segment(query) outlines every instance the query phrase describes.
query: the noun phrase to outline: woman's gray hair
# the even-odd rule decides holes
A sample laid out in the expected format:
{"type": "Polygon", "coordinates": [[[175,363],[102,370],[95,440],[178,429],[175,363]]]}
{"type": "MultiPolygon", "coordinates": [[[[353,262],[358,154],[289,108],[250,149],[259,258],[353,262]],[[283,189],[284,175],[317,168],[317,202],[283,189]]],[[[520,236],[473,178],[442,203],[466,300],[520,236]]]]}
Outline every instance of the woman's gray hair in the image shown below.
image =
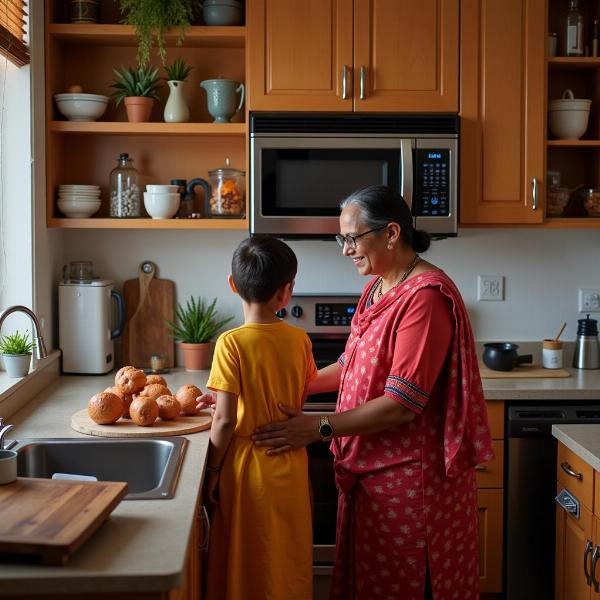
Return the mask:
{"type": "Polygon", "coordinates": [[[413,228],[413,219],[409,208],[402,196],[390,187],[381,185],[375,185],[362,188],[352,193],[340,203],[340,209],[342,210],[350,206],[357,206],[360,212],[362,223],[369,229],[375,229],[386,225],[391,222],[395,222],[400,226],[403,241],[417,252],[424,252],[429,248],[431,240],[429,233],[413,228]]]}

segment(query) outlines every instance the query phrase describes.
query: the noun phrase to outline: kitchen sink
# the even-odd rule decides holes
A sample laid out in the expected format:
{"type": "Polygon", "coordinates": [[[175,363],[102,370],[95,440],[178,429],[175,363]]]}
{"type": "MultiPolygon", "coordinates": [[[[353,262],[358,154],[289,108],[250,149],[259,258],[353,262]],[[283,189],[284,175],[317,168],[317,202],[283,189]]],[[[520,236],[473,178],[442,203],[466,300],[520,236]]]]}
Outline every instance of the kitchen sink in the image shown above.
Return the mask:
{"type": "Polygon", "coordinates": [[[182,437],[165,438],[123,439],[76,439],[72,438],[30,439],[20,440],[11,449],[18,451],[17,464],[17,475],[21,477],[52,478],[54,473],[73,475],[93,476],[102,481],[122,481],[128,483],[128,493],[124,500],[168,499],[173,497],[188,440],[182,437]]]}

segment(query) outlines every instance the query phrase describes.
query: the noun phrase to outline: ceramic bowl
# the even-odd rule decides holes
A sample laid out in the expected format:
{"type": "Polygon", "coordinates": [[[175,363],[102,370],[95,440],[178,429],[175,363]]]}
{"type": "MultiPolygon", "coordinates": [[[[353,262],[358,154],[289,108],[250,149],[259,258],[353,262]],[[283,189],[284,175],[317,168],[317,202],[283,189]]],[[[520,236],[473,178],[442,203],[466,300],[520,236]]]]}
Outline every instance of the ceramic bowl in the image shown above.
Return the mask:
{"type": "Polygon", "coordinates": [[[106,109],[109,98],[106,96],[91,94],[63,93],[65,94],[57,94],[54,96],[58,109],[63,116],[71,121],[95,121],[103,115],[106,109]]]}
{"type": "Polygon", "coordinates": [[[156,184],[154,185],[146,185],[146,191],[150,193],[157,194],[170,194],[174,193],[178,191],[178,185],[162,185],[156,184]]]}
{"type": "Polygon", "coordinates": [[[577,139],[581,138],[587,129],[589,117],[589,108],[586,110],[549,110],[549,127],[552,134],[559,139],[577,139]]]}
{"type": "Polygon", "coordinates": [[[155,194],[157,193],[144,192],[144,206],[148,214],[154,219],[169,219],[175,216],[179,208],[180,200],[180,193],[155,194]]]}
{"type": "Polygon", "coordinates": [[[57,205],[58,209],[67,217],[72,218],[86,218],[90,217],[98,211],[101,205],[101,201],[93,202],[81,202],[69,200],[58,200],[57,205]]]}
{"type": "Polygon", "coordinates": [[[242,6],[240,2],[236,0],[206,0],[203,4],[203,18],[206,25],[213,26],[233,26],[242,24],[242,6]]]}

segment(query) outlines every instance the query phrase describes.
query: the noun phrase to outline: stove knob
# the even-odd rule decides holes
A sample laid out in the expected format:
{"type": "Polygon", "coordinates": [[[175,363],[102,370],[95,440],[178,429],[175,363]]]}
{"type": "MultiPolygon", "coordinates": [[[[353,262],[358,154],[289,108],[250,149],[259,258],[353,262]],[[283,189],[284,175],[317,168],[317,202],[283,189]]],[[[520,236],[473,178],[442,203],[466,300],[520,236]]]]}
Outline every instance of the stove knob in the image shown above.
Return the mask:
{"type": "Polygon", "coordinates": [[[302,316],[303,312],[302,308],[300,306],[296,305],[291,308],[291,313],[292,317],[296,318],[296,319],[302,316]]]}
{"type": "Polygon", "coordinates": [[[287,314],[287,312],[285,308],[282,308],[275,313],[278,318],[285,318],[287,314]]]}

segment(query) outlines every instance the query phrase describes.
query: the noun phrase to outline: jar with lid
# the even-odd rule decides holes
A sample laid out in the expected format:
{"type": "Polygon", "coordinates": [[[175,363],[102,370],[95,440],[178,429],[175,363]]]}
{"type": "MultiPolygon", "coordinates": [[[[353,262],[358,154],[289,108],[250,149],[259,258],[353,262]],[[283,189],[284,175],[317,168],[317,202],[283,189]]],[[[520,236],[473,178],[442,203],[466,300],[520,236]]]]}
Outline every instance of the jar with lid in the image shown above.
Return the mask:
{"type": "Polygon", "coordinates": [[[224,167],[209,171],[209,176],[211,189],[211,193],[206,212],[208,217],[226,217],[243,218],[245,215],[245,175],[244,171],[229,167],[229,158],[226,158],[224,167]]]}
{"type": "Polygon", "coordinates": [[[142,216],[141,209],[141,197],[137,171],[132,165],[133,159],[131,159],[127,153],[122,153],[117,160],[118,164],[110,173],[110,216],[118,218],[137,218],[142,216]]]}
{"type": "Polygon", "coordinates": [[[583,203],[588,215],[592,217],[600,217],[600,189],[594,188],[590,188],[582,190],[583,198],[583,203]]]}
{"type": "Polygon", "coordinates": [[[546,216],[551,217],[558,217],[562,216],[570,197],[570,192],[568,188],[564,188],[560,186],[561,182],[561,174],[557,171],[548,171],[547,176],[548,185],[546,201],[546,216]]]}

